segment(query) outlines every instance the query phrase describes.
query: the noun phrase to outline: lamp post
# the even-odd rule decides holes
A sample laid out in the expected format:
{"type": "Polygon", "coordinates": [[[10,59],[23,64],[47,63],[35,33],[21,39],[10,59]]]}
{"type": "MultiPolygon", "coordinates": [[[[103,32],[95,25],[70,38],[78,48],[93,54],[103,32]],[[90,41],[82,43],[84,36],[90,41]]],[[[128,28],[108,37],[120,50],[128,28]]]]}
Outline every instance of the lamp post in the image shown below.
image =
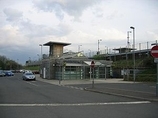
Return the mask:
{"type": "Polygon", "coordinates": [[[17,59],[17,71],[19,68],[19,59],[17,59]]]}
{"type": "Polygon", "coordinates": [[[80,47],[83,45],[78,45],[78,53],[80,51],[80,47]]]}
{"type": "Polygon", "coordinates": [[[42,59],[42,54],[43,56],[42,51],[42,46],[44,45],[40,44],[39,45],[41,48],[41,61],[42,59]]]}
{"type": "Polygon", "coordinates": [[[128,62],[128,54],[127,53],[129,52],[130,44],[129,39],[129,35],[131,32],[132,31],[127,31],[127,44],[126,57],[126,70],[127,80],[129,80],[129,75],[128,62]]]}
{"type": "Polygon", "coordinates": [[[131,27],[133,26],[129,27],[133,30],[133,80],[135,83],[135,50],[134,52],[135,48],[135,27],[131,27]]]}
{"type": "Polygon", "coordinates": [[[132,31],[127,31],[127,48],[129,48],[130,44],[129,39],[129,35],[131,32],[132,31]]]}
{"type": "Polygon", "coordinates": [[[99,54],[99,44],[101,40],[102,42],[102,39],[99,39],[98,42],[98,53],[96,54],[99,54]]]}
{"type": "Polygon", "coordinates": [[[108,48],[109,47],[105,46],[106,49],[104,50],[106,50],[105,53],[106,54],[108,54],[108,48]]]}
{"type": "Polygon", "coordinates": [[[89,52],[89,57],[91,57],[91,50],[89,49],[88,48],[89,52]]]}
{"type": "Polygon", "coordinates": [[[40,59],[40,58],[39,54],[37,54],[38,58],[38,62],[40,59]]]}

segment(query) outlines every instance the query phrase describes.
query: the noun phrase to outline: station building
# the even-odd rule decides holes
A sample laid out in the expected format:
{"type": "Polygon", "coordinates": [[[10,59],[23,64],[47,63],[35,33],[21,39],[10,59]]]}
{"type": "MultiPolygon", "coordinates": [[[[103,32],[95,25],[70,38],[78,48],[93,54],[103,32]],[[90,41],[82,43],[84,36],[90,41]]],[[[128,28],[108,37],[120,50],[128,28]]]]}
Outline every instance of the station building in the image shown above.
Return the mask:
{"type": "Polygon", "coordinates": [[[45,46],[49,46],[49,56],[42,59],[41,65],[40,68],[40,76],[45,79],[55,79],[59,80],[72,79],[89,79],[96,78],[94,79],[100,78],[105,79],[111,76],[111,69],[112,61],[106,60],[94,60],[90,59],[87,57],[81,52],[69,52],[63,53],[63,48],[66,46],[71,45],[71,43],[55,42],[51,41],[44,44],[42,45],[45,46]],[[91,64],[92,60],[93,61],[95,62],[95,65],[92,69],[91,64]]]}

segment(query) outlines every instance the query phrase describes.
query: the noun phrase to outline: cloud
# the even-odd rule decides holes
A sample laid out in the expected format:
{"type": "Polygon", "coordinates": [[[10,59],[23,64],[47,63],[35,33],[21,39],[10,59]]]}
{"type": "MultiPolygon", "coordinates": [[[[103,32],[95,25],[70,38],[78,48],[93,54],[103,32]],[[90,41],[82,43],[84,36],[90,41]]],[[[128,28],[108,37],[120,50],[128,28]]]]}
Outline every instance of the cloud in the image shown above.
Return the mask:
{"type": "Polygon", "coordinates": [[[74,19],[79,19],[79,18],[82,14],[83,11],[89,7],[93,5],[98,3],[99,2],[103,0],[36,0],[34,1],[33,2],[35,7],[46,12],[55,12],[56,16],[60,19],[62,20],[64,17],[64,12],[68,14],[69,15],[74,17],[74,19]]]}
{"type": "Polygon", "coordinates": [[[47,12],[55,12],[56,16],[61,20],[65,17],[64,16],[62,9],[62,3],[59,2],[61,1],[51,0],[37,0],[33,1],[35,7],[39,9],[40,10],[47,12]]]}
{"type": "Polygon", "coordinates": [[[37,54],[39,54],[38,46],[39,42],[41,42],[40,40],[36,40],[36,38],[31,38],[31,39],[27,37],[21,32],[20,28],[16,26],[7,25],[1,28],[0,29],[0,55],[4,55],[8,57],[6,58],[10,58],[15,60],[19,59],[21,63],[23,63],[24,65],[25,61],[29,58],[29,56],[36,59],[38,58],[37,54]]]}
{"type": "Polygon", "coordinates": [[[26,40],[27,40],[27,39],[23,37],[23,36],[19,30],[19,29],[18,27],[14,27],[10,25],[7,25],[1,28],[0,29],[0,37],[1,35],[0,39],[1,37],[0,45],[1,49],[2,47],[4,48],[8,48],[8,47],[10,48],[16,46],[14,47],[19,46],[21,47],[24,46],[28,44],[26,40]]]}
{"type": "Polygon", "coordinates": [[[22,12],[17,10],[17,9],[10,8],[6,8],[2,11],[6,14],[7,18],[7,20],[10,21],[16,21],[20,19],[23,15],[23,13],[22,12]]]}
{"type": "Polygon", "coordinates": [[[93,51],[97,50],[97,46],[98,42],[99,39],[103,39],[102,40],[100,44],[100,49],[105,49],[105,46],[108,46],[109,48],[113,48],[117,45],[127,46],[126,45],[126,33],[125,33],[114,28],[109,29],[101,28],[99,29],[101,30],[97,30],[100,28],[96,28],[92,27],[89,29],[94,29],[93,31],[83,30],[77,30],[70,33],[67,37],[68,38],[65,38],[67,41],[72,43],[73,44],[65,48],[67,49],[75,51],[77,51],[78,47],[78,45],[82,45],[81,48],[81,50],[88,51],[89,48],[92,52],[93,51]]]}
{"type": "Polygon", "coordinates": [[[150,37],[152,39],[158,40],[158,28],[155,32],[153,31],[147,31],[147,33],[150,37]]]}
{"type": "Polygon", "coordinates": [[[61,23],[57,26],[57,28],[56,32],[57,36],[64,36],[69,34],[72,30],[72,29],[69,25],[61,23]]]}
{"type": "Polygon", "coordinates": [[[69,34],[72,30],[70,26],[63,23],[61,23],[55,26],[50,26],[50,27],[43,25],[38,25],[34,24],[29,21],[25,22],[22,22],[21,30],[27,37],[31,38],[36,37],[41,37],[39,38],[44,37],[53,36],[57,37],[61,37],[69,34]]]}
{"type": "Polygon", "coordinates": [[[103,11],[102,13],[103,9],[98,7],[99,8],[94,9],[93,14],[97,17],[103,17],[103,11]]]}

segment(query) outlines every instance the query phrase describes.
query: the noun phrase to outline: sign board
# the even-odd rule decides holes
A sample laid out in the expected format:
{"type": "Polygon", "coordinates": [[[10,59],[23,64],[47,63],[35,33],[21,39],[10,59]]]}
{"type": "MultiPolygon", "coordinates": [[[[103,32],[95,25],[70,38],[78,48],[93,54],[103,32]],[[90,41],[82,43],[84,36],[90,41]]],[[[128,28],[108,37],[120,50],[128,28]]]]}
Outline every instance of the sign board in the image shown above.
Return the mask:
{"type": "Polygon", "coordinates": [[[151,51],[151,55],[155,58],[158,58],[158,46],[153,46],[155,47],[152,47],[151,51]]]}
{"type": "Polygon", "coordinates": [[[91,61],[91,67],[94,68],[95,64],[95,62],[93,61],[91,61]]]}

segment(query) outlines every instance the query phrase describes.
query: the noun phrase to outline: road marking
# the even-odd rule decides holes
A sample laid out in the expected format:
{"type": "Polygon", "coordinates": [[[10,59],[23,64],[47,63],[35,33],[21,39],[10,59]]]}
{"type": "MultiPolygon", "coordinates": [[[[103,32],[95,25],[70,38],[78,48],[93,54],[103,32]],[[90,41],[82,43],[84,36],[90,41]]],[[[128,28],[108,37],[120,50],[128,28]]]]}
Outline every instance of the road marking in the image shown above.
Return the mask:
{"type": "Polygon", "coordinates": [[[38,85],[31,82],[25,82],[34,86],[38,86],[38,85]]]}
{"type": "Polygon", "coordinates": [[[58,85],[60,86],[69,88],[74,89],[81,90],[85,90],[83,88],[79,87],[72,86],[66,85],[58,85]]]}
{"type": "Polygon", "coordinates": [[[0,104],[0,107],[48,107],[46,106],[51,107],[57,107],[60,106],[58,107],[63,106],[69,107],[74,106],[94,106],[109,105],[126,105],[141,104],[148,104],[152,102],[148,101],[137,101],[135,102],[116,102],[102,103],[83,103],[69,104],[0,104]]]}
{"type": "Polygon", "coordinates": [[[68,86],[64,86],[66,87],[79,90],[84,90],[84,89],[80,87],[68,86]]]}

